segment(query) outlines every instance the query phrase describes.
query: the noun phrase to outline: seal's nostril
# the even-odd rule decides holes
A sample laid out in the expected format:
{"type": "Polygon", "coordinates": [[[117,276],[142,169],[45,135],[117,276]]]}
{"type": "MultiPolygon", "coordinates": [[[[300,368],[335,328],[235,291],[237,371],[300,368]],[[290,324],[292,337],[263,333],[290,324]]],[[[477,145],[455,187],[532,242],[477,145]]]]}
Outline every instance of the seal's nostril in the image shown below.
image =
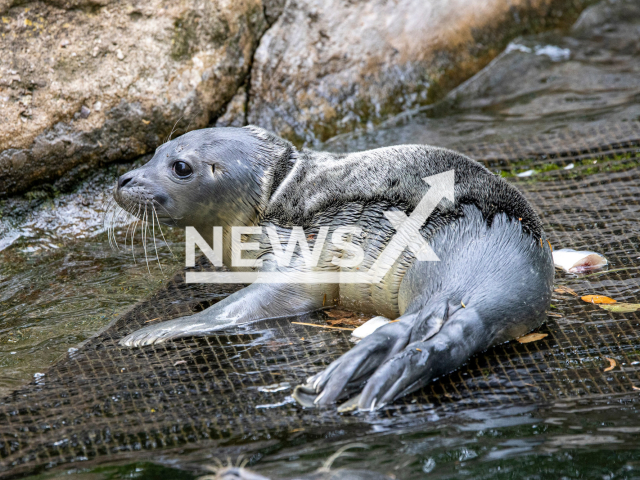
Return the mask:
{"type": "Polygon", "coordinates": [[[121,177],[119,181],[119,187],[122,188],[130,182],[132,178],[131,177],[127,178],[125,178],[121,177]]]}

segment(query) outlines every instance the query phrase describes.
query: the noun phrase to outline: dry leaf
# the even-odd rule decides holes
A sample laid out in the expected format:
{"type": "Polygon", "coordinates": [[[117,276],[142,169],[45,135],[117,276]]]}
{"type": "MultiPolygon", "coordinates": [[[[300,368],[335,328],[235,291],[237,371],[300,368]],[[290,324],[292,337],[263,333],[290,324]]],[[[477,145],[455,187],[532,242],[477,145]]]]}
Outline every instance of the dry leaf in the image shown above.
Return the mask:
{"type": "Polygon", "coordinates": [[[632,385],[632,389],[638,391],[640,391],[640,388],[632,385]]]}
{"type": "Polygon", "coordinates": [[[640,309],[640,304],[621,303],[617,303],[613,305],[598,305],[602,308],[608,311],[619,313],[625,313],[634,312],[640,309]]]}
{"type": "Polygon", "coordinates": [[[562,315],[553,313],[547,312],[547,315],[552,317],[563,318],[562,315]]]}
{"type": "Polygon", "coordinates": [[[330,310],[326,310],[325,313],[331,318],[347,318],[351,317],[355,315],[354,312],[347,311],[345,310],[336,309],[332,309],[330,310]]]}
{"type": "Polygon", "coordinates": [[[351,317],[349,318],[343,318],[333,319],[327,320],[327,323],[331,325],[348,325],[357,327],[362,325],[372,317],[351,317]]]}
{"type": "Polygon", "coordinates": [[[531,333],[521,337],[517,338],[517,341],[523,344],[540,340],[548,336],[548,334],[535,333],[531,333]]]}
{"type": "Polygon", "coordinates": [[[617,364],[615,360],[608,357],[604,357],[605,359],[609,361],[610,366],[604,369],[604,372],[607,372],[613,370],[617,365],[617,364]]]}
{"type": "Polygon", "coordinates": [[[578,296],[578,295],[575,291],[568,287],[560,285],[554,291],[558,293],[566,293],[574,296],[578,296]]]}
{"type": "Polygon", "coordinates": [[[580,297],[582,300],[589,303],[600,304],[611,304],[616,303],[616,300],[612,299],[612,298],[600,295],[588,295],[580,297]]]}

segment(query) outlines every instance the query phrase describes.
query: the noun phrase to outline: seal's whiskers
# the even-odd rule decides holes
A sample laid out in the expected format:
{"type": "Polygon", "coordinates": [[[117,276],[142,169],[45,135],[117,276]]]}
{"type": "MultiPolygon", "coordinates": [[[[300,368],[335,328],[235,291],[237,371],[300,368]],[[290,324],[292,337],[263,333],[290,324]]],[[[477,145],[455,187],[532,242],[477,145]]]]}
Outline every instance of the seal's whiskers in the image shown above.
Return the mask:
{"type": "Polygon", "coordinates": [[[116,234],[116,230],[115,232],[116,226],[120,225],[122,217],[124,217],[129,214],[125,210],[118,206],[117,206],[112,215],[111,228],[110,232],[112,241],[116,249],[120,249],[117,241],[116,234]]]}
{"type": "MultiPolygon", "coordinates": [[[[131,234],[131,250],[134,262],[134,264],[138,264],[135,257],[134,242],[135,233],[139,222],[140,209],[141,207],[139,203],[138,205],[138,209],[135,215],[136,219],[135,224],[134,222],[131,234]]],[[[125,249],[126,247],[126,240],[127,236],[125,236],[125,249]]],[[[128,236],[129,229],[127,229],[127,234],[128,236]]]]}
{"type": "Polygon", "coordinates": [[[176,128],[177,124],[184,116],[183,114],[174,124],[174,125],[168,137],[168,139],[166,139],[164,143],[171,141],[171,138],[176,128]]]}
{"type": "Polygon", "coordinates": [[[145,260],[147,268],[149,275],[151,275],[148,259],[147,248],[146,250],[147,237],[146,235],[148,226],[147,217],[147,207],[145,202],[145,205],[142,222],[141,227],[142,244],[143,246],[145,260]]]}
{"type": "Polygon", "coordinates": [[[114,198],[110,197],[106,203],[106,208],[104,209],[102,221],[103,229],[107,231],[108,239],[110,247],[113,249],[110,226],[107,219],[110,212],[115,202],[114,198]]]}
{"type": "MultiPolygon", "coordinates": [[[[154,213],[158,222],[160,232],[163,239],[171,254],[174,259],[176,258],[171,248],[164,235],[157,213],[157,211],[152,201],[151,205],[154,211],[154,213]]],[[[172,222],[173,220],[174,222],[173,217],[169,216],[172,218],[172,222]]]]}
{"type": "MultiPolygon", "coordinates": [[[[133,260],[137,264],[134,245],[137,228],[140,223],[140,237],[142,244],[147,271],[151,275],[147,244],[149,240],[149,231],[150,225],[156,259],[163,276],[164,272],[160,259],[156,236],[155,225],[157,221],[160,234],[172,257],[176,258],[164,234],[155,205],[156,201],[152,198],[146,198],[142,195],[138,195],[136,199],[122,199],[116,200],[113,196],[108,202],[103,215],[103,226],[107,232],[110,248],[120,250],[116,235],[116,228],[127,226],[124,237],[124,249],[127,249],[129,240],[133,260]]],[[[173,222],[173,216],[167,213],[173,222]]]]}
{"type": "Polygon", "coordinates": [[[157,247],[155,231],[155,223],[156,219],[154,215],[155,213],[155,209],[153,205],[153,201],[149,204],[152,208],[151,220],[152,222],[152,236],[154,245],[154,249],[156,254],[156,258],[162,275],[164,276],[164,272],[160,261],[159,254],[157,247]]]}

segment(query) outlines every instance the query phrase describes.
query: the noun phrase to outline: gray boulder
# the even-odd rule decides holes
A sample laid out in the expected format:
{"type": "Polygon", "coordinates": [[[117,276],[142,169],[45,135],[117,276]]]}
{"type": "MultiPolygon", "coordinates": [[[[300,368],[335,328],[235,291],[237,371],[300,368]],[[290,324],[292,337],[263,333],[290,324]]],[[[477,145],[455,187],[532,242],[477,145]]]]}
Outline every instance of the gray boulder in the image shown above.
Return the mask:
{"type": "Polygon", "coordinates": [[[32,2],[0,0],[0,172],[0,197],[22,191],[38,183],[49,182],[65,174],[82,172],[108,162],[131,159],[152,151],[167,138],[175,126],[175,134],[206,126],[217,117],[246,79],[254,50],[267,25],[261,0],[188,0],[177,2],[164,2],[160,0],[135,0],[124,2],[109,0],[55,0],[32,2]]]}

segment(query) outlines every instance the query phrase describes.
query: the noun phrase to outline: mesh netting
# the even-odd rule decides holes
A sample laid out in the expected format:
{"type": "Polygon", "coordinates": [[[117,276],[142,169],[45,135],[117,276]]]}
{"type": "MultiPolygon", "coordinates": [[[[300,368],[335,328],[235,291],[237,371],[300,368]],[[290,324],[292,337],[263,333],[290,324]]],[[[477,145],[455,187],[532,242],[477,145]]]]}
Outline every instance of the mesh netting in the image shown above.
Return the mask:
{"type": "MultiPolygon", "coordinates": [[[[338,426],[357,426],[370,421],[362,416],[340,415],[333,410],[303,410],[290,400],[291,389],[351,348],[349,332],[292,324],[289,319],[264,322],[216,336],[182,340],[140,349],[119,348],[117,340],[142,326],[197,312],[234,291],[236,287],[185,284],[182,272],[151,298],[135,306],[110,327],[48,370],[44,376],[0,402],[0,450],[3,475],[19,475],[79,460],[114,461],[157,449],[196,448],[246,444],[298,431],[317,432],[338,426]]],[[[622,301],[636,303],[639,249],[638,214],[640,207],[640,169],[635,165],[640,157],[640,124],[627,123],[584,134],[559,134],[516,143],[458,148],[508,177],[523,169],[540,169],[536,177],[513,177],[540,214],[553,246],[596,250],[608,257],[610,270],[582,277],[557,274],[556,285],[566,284],[578,294],[602,293],[622,301]]],[[[510,342],[473,357],[464,367],[381,411],[377,417],[424,417],[435,412],[442,415],[463,409],[495,405],[541,403],[583,397],[627,395],[640,385],[640,378],[634,364],[640,362],[639,313],[611,313],[567,293],[555,293],[548,322],[537,331],[548,334],[543,340],[524,344],[510,342]],[[606,372],[610,357],[619,366],[606,372]]],[[[298,321],[325,324],[323,312],[298,321]]]]}

